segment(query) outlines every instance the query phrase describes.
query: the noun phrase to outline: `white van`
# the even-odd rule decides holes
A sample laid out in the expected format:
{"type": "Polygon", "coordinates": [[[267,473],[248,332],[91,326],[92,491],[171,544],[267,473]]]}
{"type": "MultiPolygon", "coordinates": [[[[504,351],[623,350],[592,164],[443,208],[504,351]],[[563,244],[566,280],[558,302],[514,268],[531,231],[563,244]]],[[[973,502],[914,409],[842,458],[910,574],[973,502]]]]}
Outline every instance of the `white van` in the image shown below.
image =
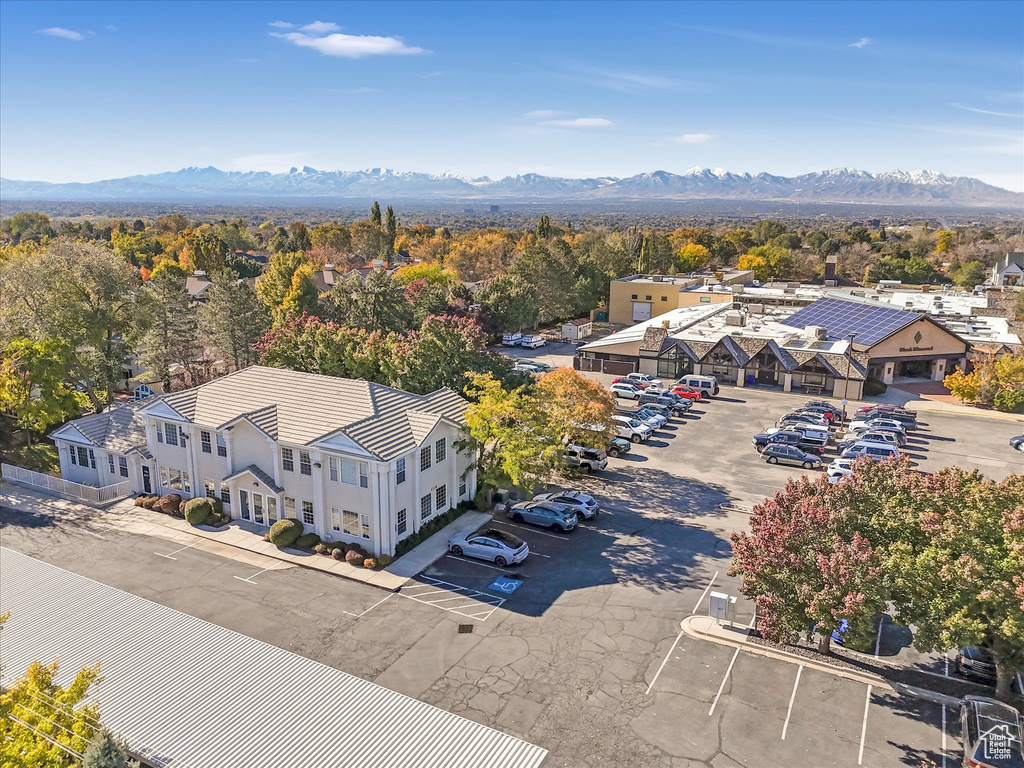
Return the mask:
{"type": "Polygon", "coordinates": [[[617,436],[630,440],[636,444],[647,439],[652,435],[652,429],[647,425],[642,423],[638,420],[628,416],[622,415],[612,415],[612,423],[616,430],[617,436]]]}
{"type": "Polygon", "coordinates": [[[895,458],[899,456],[899,451],[894,446],[884,443],[867,441],[863,441],[855,444],[844,451],[840,456],[844,459],[866,457],[874,461],[880,461],[891,458],[895,458]]]}
{"type": "Polygon", "coordinates": [[[520,332],[504,334],[502,338],[502,346],[519,346],[522,339],[522,334],[520,332]]]}
{"type": "Polygon", "coordinates": [[[718,394],[720,390],[716,377],[712,375],[702,375],[691,374],[681,377],[676,384],[683,384],[701,391],[702,396],[713,396],[718,394]]]}
{"type": "Polygon", "coordinates": [[[518,343],[520,346],[533,349],[543,346],[547,343],[542,335],[533,334],[535,335],[528,335],[522,336],[518,343]]]}

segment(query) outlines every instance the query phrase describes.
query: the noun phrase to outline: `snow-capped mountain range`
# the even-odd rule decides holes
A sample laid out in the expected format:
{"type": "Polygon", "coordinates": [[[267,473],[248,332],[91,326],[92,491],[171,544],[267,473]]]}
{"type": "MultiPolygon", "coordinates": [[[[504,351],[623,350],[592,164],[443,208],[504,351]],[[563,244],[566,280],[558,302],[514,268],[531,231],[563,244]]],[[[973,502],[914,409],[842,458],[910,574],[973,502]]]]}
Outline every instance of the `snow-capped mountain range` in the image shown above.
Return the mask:
{"type": "Polygon", "coordinates": [[[284,173],[222,171],[213,167],[189,167],[177,171],[84,183],[53,183],[0,179],[0,197],[6,200],[166,202],[226,202],[364,200],[374,198],[443,201],[623,201],[735,200],[810,203],[859,203],[1024,208],[1024,193],[1016,193],[967,177],[950,177],[931,170],[891,171],[874,174],[849,167],[789,177],[760,173],[756,175],[696,167],[679,174],[660,170],[628,177],[561,178],[530,173],[498,179],[464,176],[450,172],[437,175],[377,168],[359,171],[321,171],[307,166],[284,173]]]}

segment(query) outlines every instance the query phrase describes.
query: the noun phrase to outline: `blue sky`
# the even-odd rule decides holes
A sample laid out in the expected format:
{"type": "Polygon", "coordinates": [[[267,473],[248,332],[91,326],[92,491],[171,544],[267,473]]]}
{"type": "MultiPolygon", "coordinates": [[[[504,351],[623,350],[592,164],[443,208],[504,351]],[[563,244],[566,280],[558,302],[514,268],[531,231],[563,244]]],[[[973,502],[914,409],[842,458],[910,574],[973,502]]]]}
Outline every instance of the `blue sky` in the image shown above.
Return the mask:
{"type": "Polygon", "coordinates": [[[79,182],[207,164],[228,170],[286,170],[292,166],[347,170],[375,167],[494,176],[530,172],[570,176],[627,175],[659,169],[680,172],[696,165],[786,175],[845,166],[872,171],[927,168],[1024,191],[1024,2],[571,3],[33,2],[6,0],[0,9],[0,171],[5,178],[79,182]]]}

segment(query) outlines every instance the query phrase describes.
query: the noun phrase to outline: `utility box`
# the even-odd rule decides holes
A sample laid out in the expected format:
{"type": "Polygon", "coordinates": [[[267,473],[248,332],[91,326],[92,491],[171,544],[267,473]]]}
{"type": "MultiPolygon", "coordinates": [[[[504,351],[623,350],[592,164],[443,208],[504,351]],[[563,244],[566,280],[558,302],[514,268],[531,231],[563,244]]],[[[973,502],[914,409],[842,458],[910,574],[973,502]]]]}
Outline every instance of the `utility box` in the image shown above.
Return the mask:
{"type": "Polygon", "coordinates": [[[709,616],[721,622],[729,621],[731,623],[735,614],[736,597],[721,592],[711,591],[709,598],[709,616]]]}

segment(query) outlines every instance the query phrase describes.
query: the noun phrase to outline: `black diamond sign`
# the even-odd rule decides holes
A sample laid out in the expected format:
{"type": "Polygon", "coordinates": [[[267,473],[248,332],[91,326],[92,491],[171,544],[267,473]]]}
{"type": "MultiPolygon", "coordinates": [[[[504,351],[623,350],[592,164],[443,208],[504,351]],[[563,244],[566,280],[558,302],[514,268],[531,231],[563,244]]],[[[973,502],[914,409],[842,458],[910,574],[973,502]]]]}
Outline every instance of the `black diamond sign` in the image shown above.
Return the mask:
{"type": "Polygon", "coordinates": [[[914,336],[914,340],[915,344],[919,344],[923,338],[922,334],[919,330],[914,336]]]}

